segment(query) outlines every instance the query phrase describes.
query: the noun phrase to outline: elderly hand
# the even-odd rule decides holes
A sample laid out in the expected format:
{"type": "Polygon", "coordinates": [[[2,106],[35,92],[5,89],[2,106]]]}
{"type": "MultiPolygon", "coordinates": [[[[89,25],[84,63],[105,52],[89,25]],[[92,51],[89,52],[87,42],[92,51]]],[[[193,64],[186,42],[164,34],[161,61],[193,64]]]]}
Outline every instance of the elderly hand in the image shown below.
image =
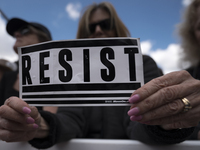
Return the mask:
{"type": "Polygon", "coordinates": [[[7,142],[8,142],[28,141],[34,138],[42,138],[48,135],[48,127],[46,123],[42,117],[40,115],[36,107],[30,107],[27,103],[20,99],[16,97],[11,97],[5,101],[5,104],[0,107],[0,139],[7,142]]]}
{"type": "Polygon", "coordinates": [[[167,130],[181,128],[186,128],[196,126],[200,120],[200,81],[195,79],[186,71],[180,71],[176,72],[173,72],[158,78],[154,79],[143,86],[134,92],[128,101],[132,104],[130,111],[129,109],[128,114],[131,120],[150,125],[160,125],[167,130]],[[185,106],[181,99],[187,98],[193,108],[188,111],[183,113],[185,106]]]}

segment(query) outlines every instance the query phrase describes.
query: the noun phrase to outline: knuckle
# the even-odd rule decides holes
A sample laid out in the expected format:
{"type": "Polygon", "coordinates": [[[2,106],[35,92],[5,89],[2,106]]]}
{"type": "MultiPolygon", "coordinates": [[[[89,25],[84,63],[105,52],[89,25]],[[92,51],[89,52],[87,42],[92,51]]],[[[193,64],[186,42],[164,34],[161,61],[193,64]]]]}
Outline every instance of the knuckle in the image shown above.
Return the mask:
{"type": "Polygon", "coordinates": [[[11,107],[16,105],[17,104],[18,106],[18,103],[17,103],[19,99],[18,97],[12,96],[13,97],[9,97],[5,102],[4,105],[7,105],[11,107]]]}
{"type": "Polygon", "coordinates": [[[187,79],[191,77],[191,76],[188,71],[184,70],[180,71],[179,71],[177,75],[179,77],[183,79],[187,79]]]}
{"type": "Polygon", "coordinates": [[[167,113],[172,114],[170,115],[178,113],[181,111],[183,105],[181,105],[181,101],[174,101],[170,103],[168,103],[167,107],[166,105],[167,113]]]}
{"type": "Polygon", "coordinates": [[[153,109],[155,106],[154,100],[153,102],[151,99],[146,99],[144,102],[143,106],[147,109],[153,109]]]}
{"type": "Polygon", "coordinates": [[[5,106],[6,105],[10,106],[11,101],[12,103],[12,98],[14,97],[12,97],[8,98],[5,102],[5,106]]]}
{"type": "Polygon", "coordinates": [[[169,84],[167,80],[159,78],[156,78],[151,81],[153,81],[155,86],[157,86],[158,89],[165,87],[167,87],[169,84]]]}
{"type": "Polygon", "coordinates": [[[28,134],[26,134],[26,140],[28,140],[28,141],[33,139],[33,134],[35,134],[31,132],[28,134]]]}
{"type": "Polygon", "coordinates": [[[158,113],[156,111],[152,111],[150,114],[150,118],[153,119],[153,120],[158,118],[158,113]]]}
{"type": "Polygon", "coordinates": [[[12,129],[12,128],[7,120],[1,118],[0,123],[2,128],[7,129],[12,129]]]}
{"type": "Polygon", "coordinates": [[[1,117],[5,115],[4,114],[6,113],[6,108],[7,106],[6,105],[2,105],[0,108],[0,115],[1,117]]]}
{"type": "Polygon", "coordinates": [[[198,88],[199,90],[200,86],[200,81],[199,80],[195,80],[195,87],[198,87],[194,89],[197,89],[198,88]]]}
{"type": "Polygon", "coordinates": [[[145,97],[151,94],[150,89],[145,87],[144,85],[143,90],[144,95],[147,95],[145,97]]]}
{"type": "Polygon", "coordinates": [[[8,122],[4,120],[3,122],[2,120],[2,127],[5,129],[9,129],[9,123],[8,122]]]}
{"type": "Polygon", "coordinates": [[[5,131],[7,132],[2,132],[0,135],[2,141],[11,142],[12,141],[11,138],[12,138],[11,133],[10,131],[5,131]]]}
{"type": "Polygon", "coordinates": [[[200,85],[200,81],[195,79],[195,80],[192,81],[192,85],[190,81],[190,85],[189,83],[190,87],[189,86],[190,90],[192,88],[193,91],[197,93],[199,93],[200,85]]]}
{"type": "Polygon", "coordinates": [[[30,106],[31,112],[32,112],[36,113],[38,110],[36,107],[32,106],[30,106]]]}
{"type": "Polygon", "coordinates": [[[37,108],[33,106],[30,107],[31,111],[31,115],[34,119],[38,120],[40,117],[40,115],[37,108]]]}
{"type": "Polygon", "coordinates": [[[176,95],[177,91],[176,88],[168,87],[161,89],[160,92],[162,100],[166,102],[167,103],[171,102],[171,100],[175,99],[175,98],[177,94],[176,95]]]}

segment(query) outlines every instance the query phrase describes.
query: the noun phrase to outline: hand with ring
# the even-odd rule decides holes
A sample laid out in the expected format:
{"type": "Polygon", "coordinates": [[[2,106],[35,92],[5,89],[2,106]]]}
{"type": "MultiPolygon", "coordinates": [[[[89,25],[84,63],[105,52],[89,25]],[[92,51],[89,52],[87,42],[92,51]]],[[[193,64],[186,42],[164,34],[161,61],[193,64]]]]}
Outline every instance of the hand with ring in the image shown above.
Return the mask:
{"type": "Polygon", "coordinates": [[[130,98],[129,101],[132,104],[130,109],[127,114],[129,115],[131,120],[150,125],[159,125],[163,128],[167,130],[182,128],[187,128],[192,127],[197,125],[200,120],[200,81],[195,79],[186,71],[176,71],[178,72],[173,72],[157,78],[152,80],[140,88],[135,91],[130,98]]]}

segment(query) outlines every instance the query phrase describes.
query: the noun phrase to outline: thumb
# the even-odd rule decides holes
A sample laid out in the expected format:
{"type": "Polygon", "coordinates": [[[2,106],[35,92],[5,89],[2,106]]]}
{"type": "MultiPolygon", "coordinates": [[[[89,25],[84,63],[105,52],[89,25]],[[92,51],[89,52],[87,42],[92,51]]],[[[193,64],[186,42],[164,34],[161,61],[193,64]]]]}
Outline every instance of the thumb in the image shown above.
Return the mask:
{"type": "Polygon", "coordinates": [[[39,124],[41,119],[41,117],[40,113],[39,113],[37,108],[34,106],[30,106],[30,108],[31,112],[29,114],[35,121],[36,124],[39,124]]]}

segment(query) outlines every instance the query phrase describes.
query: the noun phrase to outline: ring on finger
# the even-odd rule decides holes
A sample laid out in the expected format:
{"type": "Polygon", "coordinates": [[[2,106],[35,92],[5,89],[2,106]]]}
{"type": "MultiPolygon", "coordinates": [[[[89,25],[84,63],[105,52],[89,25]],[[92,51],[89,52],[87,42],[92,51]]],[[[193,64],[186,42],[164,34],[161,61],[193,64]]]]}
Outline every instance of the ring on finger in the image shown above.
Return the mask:
{"type": "Polygon", "coordinates": [[[192,107],[189,100],[187,98],[184,98],[180,100],[184,103],[184,106],[185,104],[183,112],[186,112],[190,110],[191,108],[192,110],[192,107]]]}

